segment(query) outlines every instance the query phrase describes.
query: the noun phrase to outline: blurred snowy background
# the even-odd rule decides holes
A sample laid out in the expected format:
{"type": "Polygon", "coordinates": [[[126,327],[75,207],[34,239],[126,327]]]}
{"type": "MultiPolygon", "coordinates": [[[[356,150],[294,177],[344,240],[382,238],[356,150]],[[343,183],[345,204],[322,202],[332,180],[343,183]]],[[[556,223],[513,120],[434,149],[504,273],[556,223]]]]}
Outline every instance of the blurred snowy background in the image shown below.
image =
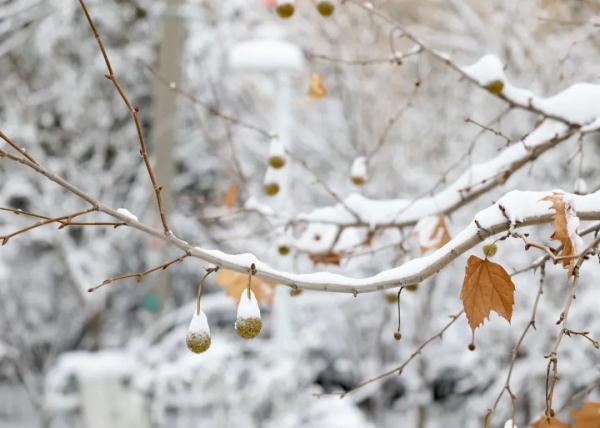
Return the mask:
{"type": "MultiPolygon", "coordinates": [[[[209,276],[203,306],[211,324],[213,343],[209,351],[198,356],[185,349],[185,333],[194,308],[197,283],[205,265],[192,258],[139,282],[122,280],[90,294],[86,290],[113,275],[142,271],[178,255],[158,241],[126,228],[46,226],[14,238],[0,250],[0,427],[338,427],[477,427],[503,385],[511,348],[529,319],[539,277],[531,271],[514,277],[518,292],[512,324],[494,317],[476,336],[477,351],[467,351],[472,332],[462,318],[399,375],[374,383],[344,398],[313,394],[343,391],[404,361],[419,344],[438,331],[462,306],[459,297],[466,255],[401,299],[403,339],[395,342],[396,308],[383,293],[353,296],[311,292],[290,298],[287,288],[278,290],[272,305],[263,305],[263,333],[254,341],[240,340],[234,332],[235,303],[209,276]]],[[[506,109],[506,105],[426,55],[414,55],[398,63],[388,60],[396,51],[409,52],[412,45],[400,40],[390,49],[390,28],[357,7],[338,4],[332,18],[321,17],[310,0],[298,0],[295,16],[284,21],[274,13],[274,2],[254,0],[95,0],[88,3],[120,80],[139,111],[175,232],[187,241],[233,253],[250,252],[280,269],[301,272],[325,270],[363,277],[397,265],[420,254],[410,228],[386,230],[364,247],[365,228],[345,231],[335,249],[353,249],[340,265],[314,264],[314,258],[336,231],[325,225],[286,224],[275,215],[291,216],[336,203],[329,190],[343,198],[355,191],[373,199],[417,197],[430,191],[443,176],[448,183],[470,164],[495,156],[508,142],[465,121],[466,117],[487,124],[506,109]],[[270,142],[262,130],[280,132],[292,157],[279,177],[282,192],[273,198],[263,194],[270,142]],[[267,47],[283,40],[298,48],[300,55],[265,52],[233,60],[241,43],[259,40],[267,47]],[[349,178],[354,159],[372,153],[383,138],[384,144],[370,158],[368,183],[358,188],[349,178]],[[311,72],[320,75],[329,93],[317,101],[306,98],[311,72]],[[170,90],[146,65],[201,102],[205,108],[170,90]],[[235,208],[226,208],[224,201],[229,188],[239,189],[235,208]],[[215,109],[237,119],[232,122],[214,114],[215,109]],[[281,255],[278,247],[290,245],[290,254],[281,255]],[[471,157],[464,153],[477,137],[471,157]]],[[[130,117],[105,74],[104,63],[76,0],[0,0],[0,123],[3,130],[52,169],[113,207],[125,207],[147,223],[160,224],[130,117]]],[[[501,58],[512,83],[549,96],[577,82],[600,83],[600,3],[593,0],[392,0],[373,3],[436,48],[450,53],[458,64],[470,64],[489,52],[501,58]]],[[[599,136],[566,141],[449,218],[450,236],[462,229],[477,212],[511,189],[573,191],[577,179],[584,179],[590,192],[598,187],[599,136]]],[[[517,423],[525,425],[544,410],[545,359],[566,292],[561,267],[548,266],[546,289],[538,314],[537,329],[529,335],[516,362],[512,390],[517,396],[517,423]]],[[[53,215],[76,211],[81,203],[58,186],[4,160],[0,164],[0,206],[53,215]]],[[[600,377],[600,354],[584,340],[566,339],[558,394],[560,402],[600,377]]],[[[600,271],[587,267],[572,320],[600,338],[599,291],[593,278],[600,271]]],[[[536,116],[512,110],[493,125],[513,142],[531,130],[536,116]]],[[[510,271],[528,266],[540,253],[524,253],[518,241],[502,243],[497,258],[510,271]]],[[[4,234],[31,223],[28,219],[2,211],[0,231],[4,234]]],[[[505,396],[491,426],[502,426],[510,416],[510,402],[505,396]]],[[[549,241],[550,227],[530,229],[539,240],[549,241]]]]}

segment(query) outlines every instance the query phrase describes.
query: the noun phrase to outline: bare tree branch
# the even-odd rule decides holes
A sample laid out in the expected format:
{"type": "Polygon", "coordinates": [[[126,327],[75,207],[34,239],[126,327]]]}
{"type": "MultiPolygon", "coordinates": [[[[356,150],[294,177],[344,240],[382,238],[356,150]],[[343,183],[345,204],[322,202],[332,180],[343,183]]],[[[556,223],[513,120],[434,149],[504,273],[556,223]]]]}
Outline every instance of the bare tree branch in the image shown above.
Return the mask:
{"type": "Polygon", "coordinates": [[[115,75],[107,53],[93,20],[83,0],[78,0],[84,13],[90,28],[95,37],[107,68],[108,72],[106,76],[113,84],[118,92],[130,113],[134,122],[140,145],[140,153],[144,162],[153,187],[164,234],[169,235],[171,234],[163,204],[161,194],[162,188],[158,183],[148,156],[144,137],[140,121],[138,116],[139,108],[133,106],[128,97],[124,89],[115,75]]]}

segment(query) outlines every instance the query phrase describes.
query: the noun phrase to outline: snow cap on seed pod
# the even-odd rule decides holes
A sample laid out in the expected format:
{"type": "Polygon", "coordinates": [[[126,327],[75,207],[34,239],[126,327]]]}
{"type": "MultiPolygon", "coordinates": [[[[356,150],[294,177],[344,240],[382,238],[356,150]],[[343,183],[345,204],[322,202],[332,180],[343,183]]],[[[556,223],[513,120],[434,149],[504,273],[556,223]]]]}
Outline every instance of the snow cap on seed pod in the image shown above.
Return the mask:
{"type": "Polygon", "coordinates": [[[235,328],[239,336],[246,339],[251,339],[255,337],[260,333],[262,326],[260,310],[258,303],[254,294],[251,290],[244,289],[240,297],[240,301],[237,310],[237,318],[235,324],[235,328]]]}
{"type": "Polygon", "coordinates": [[[286,161],[285,151],[283,142],[279,138],[275,137],[271,139],[269,151],[269,155],[268,162],[271,167],[277,169],[281,168],[285,165],[286,161]]]}
{"type": "Polygon", "coordinates": [[[203,311],[198,312],[194,310],[194,314],[188,329],[186,339],[186,343],[189,350],[195,353],[203,353],[210,347],[211,343],[210,329],[208,323],[206,315],[203,311]]]}
{"type": "Polygon", "coordinates": [[[357,186],[361,186],[365,184],[368,179],[367,166],[367,158],[363,156],[361,157],[357,157],[353,162],[351,169],[351,181],[357,186]]]}
{"type": "Polygon", "coordinates": [[[291,237],[287,232],[283,232],[281,236],[277,239],[277,248],[279,255],[284,256],[288,255],[290,253],[291,249],[291,237]]]}
{"type": "Polygon", "coordinates": [[[269,196],[275,196],[280,190],[280,175],[279,170],[273,168],[269,166],[266,172],[264,182],[264,192],[269,196]]]}
{"type": "Polygon", "coordinates": [[[578,178],[575,183],[574,188],[574,193],[581,195],[583,195],[587,193],[587,185],[586,181],[582,178],[578,178]]]}

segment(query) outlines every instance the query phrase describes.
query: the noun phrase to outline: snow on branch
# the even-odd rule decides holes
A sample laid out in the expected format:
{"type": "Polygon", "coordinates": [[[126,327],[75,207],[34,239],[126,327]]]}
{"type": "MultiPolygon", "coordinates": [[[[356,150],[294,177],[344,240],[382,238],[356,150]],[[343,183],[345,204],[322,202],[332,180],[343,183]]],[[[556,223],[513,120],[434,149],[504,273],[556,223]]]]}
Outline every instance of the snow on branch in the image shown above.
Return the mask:
{"type": "MultiPolygon", "coordinates": [[[[455,259],[487,238],[501,232],[524,226],[551,222],[553,218],[550,202],[544,198],[552,196],[553,192],[511,191],[491,206],[479,212],[471,223],[451,241],[438,250],[426,256],[414,259],[400,266],[366,278],[353,278],[338,274],[323,272],[304,274],[297,274],[276,270],[249,253],[234,255],[225,253],[219,250],[211,250],[192,245],[172,234],[165,235],[162,231],[136,220],[131,216],[107,206],[67,181],[49,171],[41,164],[32,162],[24,158],[17,158],[16,161],[34,170],[89,203],[96,209],[123,222],[128,226],[156,237],[174,246],[178,247],[190,255],[229,270],[245,273],[249,272],[252,265],[256,266],[256,276],[272,280],[280,284],[302,289],[356,294],[381,290],[404,285],[419,283],[436,273],[455,259]]],[[[600,191],[589,195],[566,194],[578,217],[582,220],[600,220],[600,191]]]]}
{"type": "MultiPolygon", "coordinates": [[[[577,134],[591,132],[598,129],[590,127],[586,130],[576,129],[548,118],[520,142],[512,145],[502,151],[493,159],[473,165],[469,168],[452,184],[436,194],[413,200],[403,199],[376,200],[367,198],[359,194],[351,194],[344,200],[344,204],[318,208],[311,212],[300,214],[297,220],[315,223],[332,224],[342,226],[393,227],[401,227],[415,224],[420,218],[441,213],[449,214],[491,189],[504,182],[515,172],[561,142],[577,134]],[[354,213],[358,214],[360,221],[356,221],[355,215],[351,214],[346,207],[350,207],[354,213]]],[[[598,94],[589,96],[600,96],[600,86],[597,86],[598,94]]],[[[598,113],[600,117],[600,106],[598,106],[598,113]]]]}

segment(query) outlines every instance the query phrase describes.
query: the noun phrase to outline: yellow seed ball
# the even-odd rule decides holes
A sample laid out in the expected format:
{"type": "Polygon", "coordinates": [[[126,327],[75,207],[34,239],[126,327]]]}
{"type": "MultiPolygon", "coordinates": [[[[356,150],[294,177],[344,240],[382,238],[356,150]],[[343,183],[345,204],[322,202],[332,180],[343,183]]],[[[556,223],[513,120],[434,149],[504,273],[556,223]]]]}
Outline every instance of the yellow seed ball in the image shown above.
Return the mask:
{"type": "Polygon", "coordinates": [[[476,347],[474,343],[470,343],[468,346],[469,351],[473,352],[474,351],[476,350],[476,347]]]}
{"type": "Polygon", "coordinates": [[[209,335],[204,333],[189,333],[186,338],[186,343],[189,350],[195,353],[202,353],[209,349],[211,343],[211,339],[209,335]]]}
{"type": "Polygon", "coordinates": [[[282,18],[286,19],[292,17],[295,11],[295,6],[291,3],[285,3],[281,5],[279,5],[276,9],[276,13],[282,18]]]}
{"type": "Polygon", "coordinates": [[[411,284],[404,287],[407,291],[414,292],[417,290],[418,284],[411,284]]]}
{"type": "Polygon", "coordinates": [[[239,336],[246,339],[251,339],[256,337],[260,332],[262,327],[262,323],[260,318],[238,318],[235,324],[235,328],[239,336]]]}
{"type": "Polygon", "coordinates": [[[335,8],[334,4],[330,1],[319,1],[317,5],[317,9],[320,14],[325,17],[327,17],[331,16],[334,12],[335,8]]]}
{"type": "Polygon", "coordinates": [[[495,95],[497,95],[501,94],[504,88],[504,84],[503,81],[499,80],[494,80],[485,86],[486,89],[491,93],[495,95]]]}
{"type": "Polygon", "coordinates": [[[394,304],[398,302],[398,297],[396,293],[384,293],[385,300],[390,304],[394,304]]]}
{"type": "Polygon", "coordinates": [[[488,245],[484,245],[483,248],[483,252],[486,257],[493,257],[497,252],[497,246],[494,244],[490,244],[488,245]]]}
{"type": "Polygon", "coordinates": [[[352,183],[357,186],[362,186],[365,184],[365,180],[364,177],[360,176],[352,176],[351,179],[352,183]]]}
{"type": "Polygon", "coordinates": [[[303,290],[296,288],[294,288],[290,290],[290,296],[295,297],[301,294],[303,290]]]}
{"type": "Polygon", "coordinates": [[[279,191],[280,189],[279,184],[275,183],[269,183],[264,185],[264,190],[267,195],[272,196],[276,195],[279,191]]]}
{"type": "Polygon", "coordinates": [[[269,165],[274,168],[278,169],[282,168],[285,164],[285,160],[283,157],[277,156],[271,156],[268,161],[269,165]]]}
{"type": "Polygon", "coordinates": [[[402,336],[400,332],[401,331],[398,331],[394,332],[394,338],[395,340],[400,341],[402,336]]]}
{"type": "Polygon", "coordinates": [[[290,251],[290,249],[288,246],[284,245],[280,245],[278,248],[278,253],[283,256],[288,255],[290,251]]]}

